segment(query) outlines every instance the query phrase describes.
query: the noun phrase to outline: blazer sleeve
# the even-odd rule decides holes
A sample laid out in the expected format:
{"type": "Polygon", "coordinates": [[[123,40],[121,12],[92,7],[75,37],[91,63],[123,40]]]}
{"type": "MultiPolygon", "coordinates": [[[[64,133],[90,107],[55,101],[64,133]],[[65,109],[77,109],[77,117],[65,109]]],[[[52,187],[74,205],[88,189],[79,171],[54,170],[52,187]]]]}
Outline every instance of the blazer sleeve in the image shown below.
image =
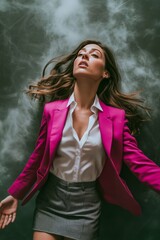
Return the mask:
{"type": "Polygon", "coordinates": [[[23,199],[26,194],[30,189],[34,183],[36,179],[36,172],[40,165],[45,148],[47,135],[47,127],[46,104],[43,111],[39,134],[36,142],[34,151],[33,152],[29,158],[23,170],[13,183],[8,190],[8,193],[14,197],[18,199],[23,199]]]}
{"type": "Polygon", "coordinates": [[[127,124],[128,121],[125,119],[124,123],[123,140],[123,159],[125,163],[136,177],[143,183],[147,185],[153,189],[154,190],[158,192],[160,191],[160,167],[146,156],[144,154],[138,147],[137,142],[134,136],[132,136],[128,127],[127,124]]]}

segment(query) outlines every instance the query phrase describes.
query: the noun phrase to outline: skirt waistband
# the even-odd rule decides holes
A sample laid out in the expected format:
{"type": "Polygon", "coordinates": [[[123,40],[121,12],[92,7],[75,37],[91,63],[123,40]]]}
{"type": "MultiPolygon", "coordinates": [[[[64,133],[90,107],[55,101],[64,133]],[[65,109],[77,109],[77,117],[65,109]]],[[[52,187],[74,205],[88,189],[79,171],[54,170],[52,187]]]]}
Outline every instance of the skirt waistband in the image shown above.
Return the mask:
{"type": "Polygon", "coordinates": [[[52,173],[49,173],[49,177],[51,181],[52,179],[54,183],[64,185],[62,186],[69,187],[85,187],[83,188],[95,187],[97,182],[96,181],[84,182],[69,182],[62,179],[56,176],[52,173]]]}

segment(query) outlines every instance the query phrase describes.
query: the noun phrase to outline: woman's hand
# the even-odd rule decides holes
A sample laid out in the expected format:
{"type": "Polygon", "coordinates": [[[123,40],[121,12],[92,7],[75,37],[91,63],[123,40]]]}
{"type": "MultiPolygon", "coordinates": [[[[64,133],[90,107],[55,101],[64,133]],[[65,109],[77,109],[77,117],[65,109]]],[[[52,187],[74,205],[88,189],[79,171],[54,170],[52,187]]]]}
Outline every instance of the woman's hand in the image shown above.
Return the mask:
{"type": "Polygon", "coordinates": [[[13,223],[16,217],[16,213],[18,205],[18,200],[13,197],[13,196],[10,195],[4,199],[0,202],[0,229],[1,229],[5,228],[8,224],[12,222],[13,223]]]}

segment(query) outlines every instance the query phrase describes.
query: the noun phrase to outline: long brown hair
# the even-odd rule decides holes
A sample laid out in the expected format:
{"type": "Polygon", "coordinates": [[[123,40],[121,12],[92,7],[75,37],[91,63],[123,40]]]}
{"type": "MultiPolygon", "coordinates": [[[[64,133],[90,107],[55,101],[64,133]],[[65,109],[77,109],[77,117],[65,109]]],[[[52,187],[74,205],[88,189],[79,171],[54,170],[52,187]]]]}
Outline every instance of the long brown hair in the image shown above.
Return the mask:
{"type": "Polygon", "coordinates": [[[137,93],[125,94],[121,92],[121,79],[117,64],[114,56],[110,48],[109,48],[98,41],[92,40],[86,40],[81,43],[72,53],[66,56],[59,58],[53,58],[45,65],[41,79],[36,83],[29,86],[27,93],[34,98],[38,98],[42,102],[59,100],[68,98],[72,93],[74,88],[75,80],[73,76],[73,67],[74,61],[80,49],[81,49],[88,44],[96,44],[102,48],[104,52],[105,58],[105,67],[109,74],[109,78],[102,79],[97,91],[98,96],[105,104],[125,110],[127,119],[129,120],[129,127],[133,133],[137,131],[141,122],[147,119],[148,112],[148,108],[144,106],[143,100],[137,97],[137,93]],[[56,62],[52,68],[49,75],[45,76],[45,72],[47,67],[56,62]]]}

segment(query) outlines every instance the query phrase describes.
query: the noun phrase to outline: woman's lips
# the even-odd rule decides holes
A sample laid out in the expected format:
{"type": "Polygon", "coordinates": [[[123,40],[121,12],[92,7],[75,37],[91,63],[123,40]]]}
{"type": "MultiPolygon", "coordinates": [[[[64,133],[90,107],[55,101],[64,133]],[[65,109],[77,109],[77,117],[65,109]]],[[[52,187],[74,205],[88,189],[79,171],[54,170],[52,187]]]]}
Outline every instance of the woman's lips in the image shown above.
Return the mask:
{"type": "Polygon", "coordinates": [[[82,61],[77,65],[80,67],[88,67],[88,63],[84,61],[82,61]]]}

